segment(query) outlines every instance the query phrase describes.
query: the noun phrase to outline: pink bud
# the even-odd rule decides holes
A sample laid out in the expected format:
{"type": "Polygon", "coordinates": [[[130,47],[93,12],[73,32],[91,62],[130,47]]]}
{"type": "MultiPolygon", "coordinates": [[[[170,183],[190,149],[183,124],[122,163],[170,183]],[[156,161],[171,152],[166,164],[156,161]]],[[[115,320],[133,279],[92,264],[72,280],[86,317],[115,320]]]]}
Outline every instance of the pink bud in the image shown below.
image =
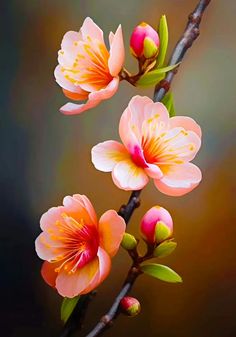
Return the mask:
{"type": "Polygon", "coordinates": [[[140,312],[141,308],[139,301],[136,298],[128,296],[126,296],[121,300],[120,305],[120,306],[123,312],[124,313],[129,316],[135,316],[140,312]]]}
{"type": "Polygon", "coordinates": [[[160,42],[159,39],[158,33],[149,25],[144,22],[142,22],[135,28],[131,36],[130,43],[130,48],[133,55],[138,58],[144,56],[147,58],[151,58],[156,56],[158,52],[160,42]]]}
{"type": "Polygon", "coordinates": [[[171,236],[173,232],[173,223],[172,218],[170,214],[167,210],[162,207],[158,206],[154,206],[146,212],[144,216],[141,221],[141,225],[140,226],[141,232],[145,240],[152,244],[162,241],[162,240],[157,237],[159,226],[160,228],[161,235],[163,232],[163,228],[164,230],[164,240],[171,237],[171,236]]]}

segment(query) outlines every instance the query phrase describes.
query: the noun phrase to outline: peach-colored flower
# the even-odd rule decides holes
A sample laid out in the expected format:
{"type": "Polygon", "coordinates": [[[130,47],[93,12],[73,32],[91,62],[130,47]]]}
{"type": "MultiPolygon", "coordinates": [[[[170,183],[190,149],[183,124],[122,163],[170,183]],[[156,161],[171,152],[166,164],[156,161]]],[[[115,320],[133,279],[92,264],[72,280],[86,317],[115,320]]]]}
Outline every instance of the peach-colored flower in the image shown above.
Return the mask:
{"type": "Polygon", "coordinates": [[[97,169],[106,172],[112,172],[112,177],[115,184],[120,188],[126,190],[138,190],[143,188],[147,184],[149,177],[154,179],[155,186],[166,195],[177,196],[183,195],[189,192],[197,186],[201,180],[201,172],[198,167],[189,162],[194,158],[200,147],[201,143],[201,130],[198,124],[192,118],[181,116],[170,118],[166,107],[161,103],[155,103],[148,97],[135,96],[131,100],[128,106],[122,114],[119,126],[119,132],[123,144],[112,140],[101,143],[92,148],[92,162],[97,169]]]}
{"type": "Polygon", "coordinates": [[[85,104],[68,103],[59,110],[67,115],[77,114],[96,106],[103,100],[107,99],[113,96],[118,89],[119,81],[119,73],[123,66],[125,56],[122,29],[120,24],[114,35],[111,31],[109,37],[110,51],[107,50],[103,36],[103,31],[95,24],[91,18],[87,17],[84,22],[79,32],[70,31],[65,34],[62,42],[61,49],[58,54],[58,60],[59,64],[55,70],[55,77],[57,82],[62,88],[65,95],[72,100],[88,100],[85,104]]]}
{"type": "Polygon", "coordinates": [[[70,298],[80,294],[86,294],[96,287],[108,276],[111,266],[111,258],[116,254],[125,231],[125,221],[113,210],[109,210],[102,215],[98,222],[95,211],[92,205],[86,196],[77,194],[72,196],[66,196],[63,201],[63,206],[50,208],[41,218],[40,225],[43,231],[36,240],[36,251],[39,257],[45,261],[41,272],[44,279],[48,284],[55,288],[62,296],[70,298]]]}

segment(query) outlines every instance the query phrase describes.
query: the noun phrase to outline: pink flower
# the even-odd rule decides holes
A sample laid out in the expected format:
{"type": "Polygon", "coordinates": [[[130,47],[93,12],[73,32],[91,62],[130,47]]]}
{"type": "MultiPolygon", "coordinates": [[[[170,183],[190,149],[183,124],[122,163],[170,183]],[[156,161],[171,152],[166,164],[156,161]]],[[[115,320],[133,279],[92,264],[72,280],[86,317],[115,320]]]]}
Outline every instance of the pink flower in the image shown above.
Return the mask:
{"type": "Polygon", "coordinates": [[[86,294],[99,285],[108,276],[111,266],[111,259],[117,252],[125,231],[125,222],[114,210],[110,210],[104,213],[98,222],[94,208],[86,196],[77,194],[72,196],[66,196],[63,201],[63,206],[50,208],[41,218],[40,225],[43,231],[36,240],[36,251],[39,257],[45,261],[41,272],[44,279],[50,286],[55,287],[62,296],[71,298],[80,294],[86,294]]]}
{"type": "Polygon", "coordinates": [[[162,207],[158,206],[154,206],[146,212],[141,221],[140,230],[146,241],[150,243],[160,242],[169,238],[170,238],[173,232],[173,223],[172,218],[170,214],[167,210],[162,207]]]}
{"type": "Polygon", "coordinates": [[[121,26],[120,25],[114,35],[111,31],[109,37],[110,47],[110,51],[107,50],[103,36],[103,31],[95,24],[91,18],[87,17],[84,22],[79,32],[70,31],[66,33],[62,41],[61,49],[58,54],[58,60],[59,64],[55,70],[55,77],[57,82],[62,88],[65,95],[69,98],[76,101],[81,100],[88,100],[85,104],[68,103],[59,110],[67,115],[77,114],[96,106],[102,101],[112,97],[118,89],[119,81],[119,73],[123,66],[125,53],[121,26]]]}
{"type": "Polygon", "coordinates": [[[120,188],[124,190],[138,190],[143,188],[148,183],[149,178],[153,178],[155,185],[162,193],[173,196],[181,196],[193,190],[201,181],[201,172],[198,167],[189,162],[194,158],[200,147],[201,143],[201,130],[197,123],[191,118],[182,116],[174,117],[170,118],[166,107],[161,103],[155,103],[148,97],[135,96],[131,100],[128,106],[123,113],[120,120],[119,131],[123,144],[112,140],[101,143],[93,147],[92,152],[92,162],[97,169],[104,172],[112,172],[112,177],[115,184],[120,188]]]}
{"type": "Polygon", "coordinates": [[[134,30],[131,36],[130,41],[130,46],[131,52],[134,56],[139,58],[143,56],[146,58],[151,58],[156,56],[158,52],[159,46],[160,45],[159,36],[156,30],[155,30],[149,25],[144,22],[143,22],[137,26],[134,30]]]}

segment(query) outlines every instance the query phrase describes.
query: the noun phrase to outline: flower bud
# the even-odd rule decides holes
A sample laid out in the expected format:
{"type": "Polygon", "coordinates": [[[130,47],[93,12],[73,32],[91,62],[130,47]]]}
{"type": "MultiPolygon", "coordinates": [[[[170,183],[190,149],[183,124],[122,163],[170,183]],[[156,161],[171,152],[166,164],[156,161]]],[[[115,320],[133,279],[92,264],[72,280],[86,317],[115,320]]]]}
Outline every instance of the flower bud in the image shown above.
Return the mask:
{"type": "Polygon", "coordinates": [[[151,209],[147,211],[141,221],[140,229],[143,236],[146,241],[152,244],[159,243],[171,237],[173,232],[173,223],[172,218],[168,211],[162,207],[158,206],[155,206],[151,208],[151,209]]]}
{"type": "Polygon", "coordinates": [[[138,315],[141,310],[141,307],[139,302],[136,298],[128,296],[126,296],[121,300],[120,305],[121,308],[123,313],[129,316],[133,317],[137,315],[138,315]]]}
{"type": "Polygon", "coordinates": [[[133,250],[137,245],[137,241],[134,236],[128,233],[124,233],[123,238],[121,244],[122,247],[127,250],[133,250]]]}
{"type": "Polygon", "coordinates": [[[157,56],[159,49],[159,45],[160,43],[158,33],[149,25],[144,22],[143,22],[137,26],[134,30],[131,36],[130,42],[130,46],[131,52],[136,58],[139,58],[143,56],[148,59],[157,56]]]}

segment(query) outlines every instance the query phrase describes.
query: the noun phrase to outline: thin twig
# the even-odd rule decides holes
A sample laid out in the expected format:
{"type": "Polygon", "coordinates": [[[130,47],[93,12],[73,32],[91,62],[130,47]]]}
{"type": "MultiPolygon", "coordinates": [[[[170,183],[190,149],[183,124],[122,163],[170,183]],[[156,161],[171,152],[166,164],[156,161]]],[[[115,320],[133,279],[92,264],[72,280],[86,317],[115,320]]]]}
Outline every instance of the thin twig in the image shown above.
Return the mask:
{"type": "MultiPolygon", "coordinates": [[[[169,65],[173,65],[181,62],[185,54],[199,35],[199,27],[204,11],[209,4],[211,0],[200,0],[193,13],[189,15],[189,19],[187,25],[183,34],[175,47],[169,62],[169,65]]],[[[110,309],[101,319],[91,332],[85,337],[94,337],[100,335],[109,327],[110,327],[113,321],[119,314],[119,304],[121,300],[131,289],[136,279],[140,273],[139,268],[132,266],[121,290],[117,296],[110,309]]],[[[81,329],[88,305],[91,299],[91,294],[89,294],[84,296],[85,305],[81,305],[79,301],[73,313],[64,328],[61,337],[69,337],[76,329],[81,329]]],[[[119,215],[123,217],[127,224],[131,217],[135,209],[139,206],[140,202],[139,195],[140,197],[141,190],[137,191],[133,191],[127,204],[122,206],[119,211],[119,215]]],[[[156,87],[154,93],[154,101],[156,102],[161,101],[169,89],[174,76],[178,70],[169,71],[166,76],[156,87]]]]}
{"type": "MultiPolygon", "coordinates": [[[[200,33],[199,28],[200,24],[204,11],[209,4],[211,0],[200,0],[197,6],[193,12],[189,16],[187,25],[183,34],[177,43],[175,47],[169,62],[169,65],[174,65],[182,61],[183,58],[188,49],[192,46],[193,42],[196,40],[200,33]]],[[[156,102],[161,101],[169,89],[174,76],[177,72],[177,68],[175,70],[168,72],[166,76],[156,87],[154,93],[154,101],[156,102]]]]}
{"type": "MultiPolygon", "coordinates": [[[[186,52],[191,46],[194,41],[199,35],[199,27],[202,17],[204,11],[206,7],[207,7],[211,0],[200,0],[197,6],[193,12],[189,17],[189,21],[181,38],[177,44],[174,50],[170,60],[169,65],[177,64],[182,60],[186,52]]],[[[103,316],[99,322],[94,328],[86,337],[93,337],[101,335],[106,329],[110,327],[114,319],[118,316],[119,312],[119,304],[122,298],[128,294],[132,287],[136,279],[140,273],[138,268],[132,267],[130,270],[126,280],[121,290],[117,296],[110,309],[105,316],[103,316]],[[137,272],[132,275],[134,269],[137,272]],[[131,283],[129,277],[133,277],[131,283]]],[[[154,102],[161,101],[164,96],[169,89],[174,76],[176,72],[174,71],[168,73],[165,79],[155,88],[154,95],[154,102]]],[[[124,211],[123,210],[122,206],[120,211],[122,216],[124,215],[126,210],[131,212],[131,215],[128,212],[128,220],[133,212],[135,208],[131,207],[128,202],[124,211]]],[[[135,192],[132,192],[129,202],[130,200],[132,203],[132,196],[135,197],[135,192]]],[[[137,191],[139,192],[138,197],[141,191],[137,191]]]]}

